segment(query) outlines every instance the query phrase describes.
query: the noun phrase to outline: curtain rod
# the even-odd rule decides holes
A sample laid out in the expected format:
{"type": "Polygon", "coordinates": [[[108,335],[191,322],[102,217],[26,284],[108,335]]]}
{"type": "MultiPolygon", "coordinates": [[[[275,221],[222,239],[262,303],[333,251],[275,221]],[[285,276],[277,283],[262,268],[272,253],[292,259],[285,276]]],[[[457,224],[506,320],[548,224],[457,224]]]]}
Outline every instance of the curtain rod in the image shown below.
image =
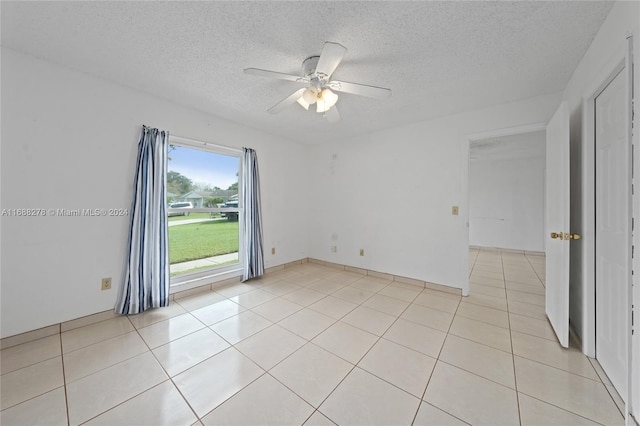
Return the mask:
{"type": "Polygon", "coordinates": [[[180,136],[172,135],[170,132],[169,138],[177,139],[191,144],[207,146],[238,153],[243,153],[243,150],[241,149],[220,145],[208,142],[187,138],[180,136]]]}

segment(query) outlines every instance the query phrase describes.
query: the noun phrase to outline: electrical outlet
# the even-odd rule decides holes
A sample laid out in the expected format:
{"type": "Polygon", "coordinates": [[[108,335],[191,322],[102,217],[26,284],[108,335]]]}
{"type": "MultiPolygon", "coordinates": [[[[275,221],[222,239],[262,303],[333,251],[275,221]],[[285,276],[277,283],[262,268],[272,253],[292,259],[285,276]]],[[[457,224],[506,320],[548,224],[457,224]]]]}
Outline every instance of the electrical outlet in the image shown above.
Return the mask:
{"type": "Polygon", "coordinates": [[[337,246],[331,246],[330,249],[332,253],[336,253],[337,251],[337,246]]]}
{"type": "Polygon", "coordinates": [[[452,215],[458,215],[459,211],[459,210],[458,206],[452,206],[452,215]]]}
{"type": "Polygon", "coordinates": [[[106,277],[108,278],[103,278],[101,281],[101,290],[107,290],[111,289],[111,277],[106,277]]]}
{"type": "Polygon", "coordinates": [[[360,249],[360,256],[364,256],[364,249],[360,249]]]}
{"type": "Polygon", "coordinates": [[[272,255],[275,255],[276,251],[276,248],[274,247],[272,247],[271,252],[272,255]]]}

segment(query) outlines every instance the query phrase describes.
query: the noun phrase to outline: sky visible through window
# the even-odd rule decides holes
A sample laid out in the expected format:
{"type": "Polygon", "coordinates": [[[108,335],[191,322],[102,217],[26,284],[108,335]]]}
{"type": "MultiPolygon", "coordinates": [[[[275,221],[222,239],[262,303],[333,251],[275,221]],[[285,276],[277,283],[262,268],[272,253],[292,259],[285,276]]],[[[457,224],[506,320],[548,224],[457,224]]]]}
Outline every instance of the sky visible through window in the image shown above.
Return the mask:
{"type": "Polygon", "coordinates": [[[220,154],[181,146],[173,145],[169,153],[168,170],[177,172],[189,178],[195,184],[203,184],[226,189],[239,180],[237,176],[239,161],[238,157],[220,154]]]}

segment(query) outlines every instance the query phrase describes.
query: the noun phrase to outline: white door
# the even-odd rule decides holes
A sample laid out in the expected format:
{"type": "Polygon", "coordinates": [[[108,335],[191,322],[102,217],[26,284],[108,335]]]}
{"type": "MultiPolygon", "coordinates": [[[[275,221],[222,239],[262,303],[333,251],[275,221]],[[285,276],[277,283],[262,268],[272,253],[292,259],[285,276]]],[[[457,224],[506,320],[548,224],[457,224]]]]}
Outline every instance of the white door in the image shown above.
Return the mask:
{"type": "Polygon", "coordinates": [[[627,384],[628,330],[627,325],[630,260],[630,147],[628,139],[628,90],[625,69],[617,75],[595,99],[595,139],[596,233],[595,249],[596,289],[596,357],[620,395],[626,398],[627,384]]]}
{"type": "Polygon", "coordinates": [[[547,126],[546,137],[546,198],[545,209],[546,235],[545,240],[546,262],[546,291],[545,299],[546,313],[560,343],[564,347],[568,347],[569,337],[569,241],[564,239],[565,234],[569,235],[569,218],[570,210],[569,197],[570,193],[569,184],[569,117],[568,106],[565,100],[560,106],[547,126]]]}

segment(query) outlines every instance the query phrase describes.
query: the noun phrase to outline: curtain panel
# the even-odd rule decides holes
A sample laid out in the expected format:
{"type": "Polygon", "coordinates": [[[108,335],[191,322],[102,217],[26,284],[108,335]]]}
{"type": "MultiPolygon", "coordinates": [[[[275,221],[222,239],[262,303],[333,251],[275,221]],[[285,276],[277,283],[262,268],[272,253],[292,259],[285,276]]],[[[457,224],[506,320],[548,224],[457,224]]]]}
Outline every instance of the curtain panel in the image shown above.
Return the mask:
{"type": "Polygon", "coordinates": [[[242,166],[242,181],[243,189],[242,193],[243,201],[243,219],[242,223],[243,229],[243,273],[242,282],[246,281],[252,278],[260,276],[264,274],[264,258],[262,232],[261,211],[260,190],[258,164],[257,156],[254,150],[249,148],[243,148],[242,166]]]}
{"type": "Polygon", "coordinates": [[[151,308],[168,306],[170,278],[169,272],[167,215],[166,210],[166,178],[169,132],[143,126],[138,146],[137,165],[134,182],[134,193],[130,213],[130,229],[128,239],[128,250],[125,271],[125,275],[115,309],[119,314],[137,314],[151,308]]]}

